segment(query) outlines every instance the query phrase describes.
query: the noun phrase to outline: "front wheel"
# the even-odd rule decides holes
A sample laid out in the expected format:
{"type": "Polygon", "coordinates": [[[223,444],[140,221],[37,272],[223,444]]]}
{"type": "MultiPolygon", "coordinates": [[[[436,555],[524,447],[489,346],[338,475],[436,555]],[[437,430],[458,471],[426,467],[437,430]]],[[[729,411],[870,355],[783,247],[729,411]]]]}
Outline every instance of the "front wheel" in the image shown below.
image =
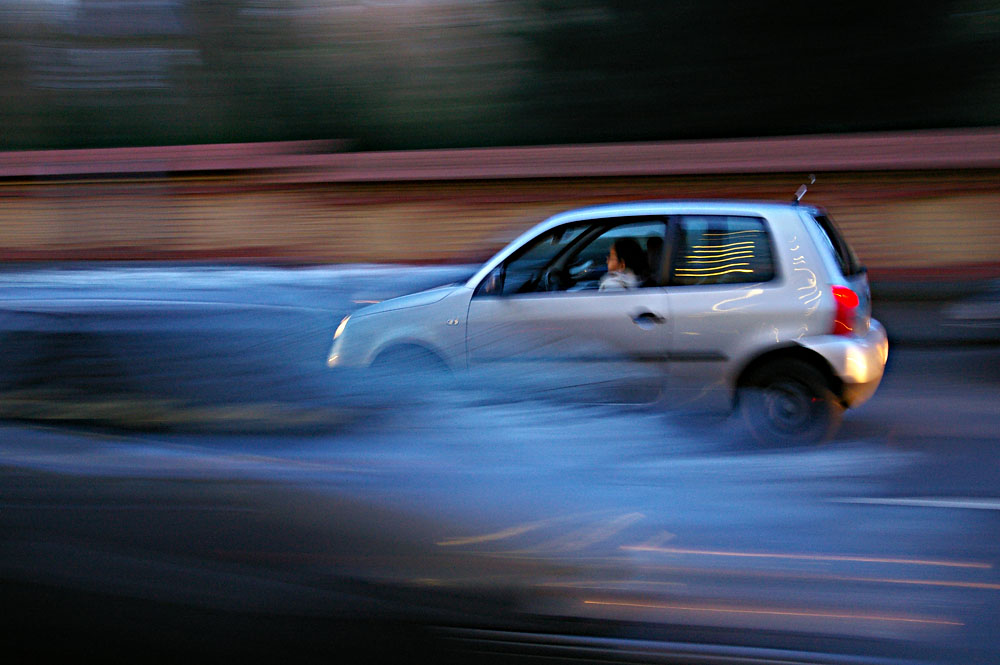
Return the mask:
{"type": "Polygon", "coordinates": [[[405,345],[391,348],[379,354],[370,367],[370,375],[376,380],[380,380],[396,390],[404,388],[420,392],[430,388],[446,386],[451,375],[444,361],[432,351],[416,345],[405,345]]]}
{"type": "Polygon", "coordinates": [[[829,439],[839,427],[844,408],[831,389],[822,373],[807,363],[792,358],[770,363],[753,371],[740,386],[738,398],[742,418],[752,436],[761,444],[768,446],[823,442],[829,439]]]}

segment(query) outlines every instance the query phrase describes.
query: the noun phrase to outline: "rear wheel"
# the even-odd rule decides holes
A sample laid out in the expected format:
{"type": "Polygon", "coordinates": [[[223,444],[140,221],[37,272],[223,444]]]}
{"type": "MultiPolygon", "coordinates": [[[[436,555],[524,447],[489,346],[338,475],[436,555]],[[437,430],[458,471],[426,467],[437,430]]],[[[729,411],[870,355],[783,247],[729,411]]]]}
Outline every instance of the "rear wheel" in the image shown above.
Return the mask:
{"type": "Polygon", "coordinates": [[[768,446],[823,442],[829,439],[839,427],[844,408],[831,389],[822,373],[808,363],[794,359],[784,359],[772,362],[752,371],[741,385],[739,392],[739,407],[743,420],[752,436],[760,443],[768,446]]]}

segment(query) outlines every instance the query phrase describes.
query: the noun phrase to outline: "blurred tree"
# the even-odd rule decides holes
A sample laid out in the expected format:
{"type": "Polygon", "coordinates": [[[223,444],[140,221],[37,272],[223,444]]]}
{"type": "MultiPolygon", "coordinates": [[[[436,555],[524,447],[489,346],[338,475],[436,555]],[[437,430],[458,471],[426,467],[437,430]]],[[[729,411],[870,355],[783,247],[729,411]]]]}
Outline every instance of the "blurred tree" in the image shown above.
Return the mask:
{"type": "Polygon", "coordinates": [[[1,149],[336,138],[350,140],[354,150],[750,136],[802,133],[1000,125],[1000,0],[956,0],[920,5],[894,0],[875,4],[857,0],[794,6],[773,0],[750,3],[727,0],[372,0],[8,0],[0,6],[1,149]]]}
{"type": "Polygon", "coordinates": [[[896,129],[1000,124],[998,88],[983,90],[983,82],[1000,74],[996,34],[962,16],[1000,17],[1000,2],[914,4],[898,0],[878,3],[851,1],[794,6],[773,0],[750,3],[721,0],[694,0],[671,2],[608,0],[523,0],[524,10],[540,17],[522,31],[535,56],[536,77],[526,93],[545,125],[538,133],[559,141],[657,139],[896,129]],[[972,90],[993,100],[992,109],[961,102],[972,90]]]}

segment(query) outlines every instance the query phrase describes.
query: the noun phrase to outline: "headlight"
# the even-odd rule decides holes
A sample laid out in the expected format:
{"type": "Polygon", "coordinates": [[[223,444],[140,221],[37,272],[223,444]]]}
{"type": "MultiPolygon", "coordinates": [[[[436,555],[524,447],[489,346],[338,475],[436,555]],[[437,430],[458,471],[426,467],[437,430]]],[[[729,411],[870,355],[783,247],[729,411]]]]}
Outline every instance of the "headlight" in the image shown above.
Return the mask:
{"type": "Polygon", "coordinates": [[[343,332],[350,318],[350,315],[344,317],[335,331],[333,339],[336,340],[343,332]]]}

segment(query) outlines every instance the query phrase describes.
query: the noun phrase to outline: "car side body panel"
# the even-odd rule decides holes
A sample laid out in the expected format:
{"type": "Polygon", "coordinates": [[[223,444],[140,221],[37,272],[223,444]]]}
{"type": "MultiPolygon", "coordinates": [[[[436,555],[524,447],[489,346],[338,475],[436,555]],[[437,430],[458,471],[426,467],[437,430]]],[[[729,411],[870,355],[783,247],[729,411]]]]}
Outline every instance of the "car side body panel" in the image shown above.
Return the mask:
{"type": "Polygon", "coordinates": [[[472,292],[463,285],[405,296],[364,308],[353,314],[344,332],[332,345],[327,364],[331,367],[368,367],[384,352],[394,347],[407,346],[421,347],[434,354],[450,369],[463,369],[465,365],[465,318],[472,292]]]}
{"type": "Polygon", "coordinates": [[[545,377],[549,383],[548,389],[573,399],[619,402],[651,402],[659,396],[666,375],[669,332],[668,298],[662,287],[600,292],[552,292],[511,296],[481,296],[471,299],[468,318],[468,358],[471,367],[497,366],[545,377]]]}

